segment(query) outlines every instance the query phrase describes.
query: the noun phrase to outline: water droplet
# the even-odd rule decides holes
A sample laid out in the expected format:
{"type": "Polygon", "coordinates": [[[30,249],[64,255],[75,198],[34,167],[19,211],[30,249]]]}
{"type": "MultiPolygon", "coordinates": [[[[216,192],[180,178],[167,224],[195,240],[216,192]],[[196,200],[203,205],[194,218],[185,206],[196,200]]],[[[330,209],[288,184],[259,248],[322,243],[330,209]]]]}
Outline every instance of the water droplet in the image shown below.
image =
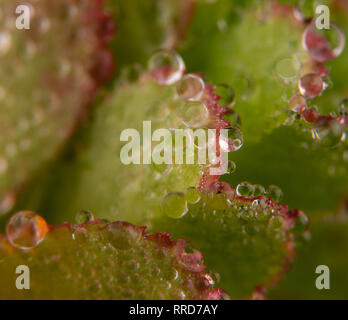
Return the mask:
{"type": "Polygon", "coordinates": [[[90,221],[94,220],[94,218],[93,214],[89,211],[85,210],[82,210],[78,212],[75,217],[75,220],[77,224],[81,224],[86,223],[90,221]]]}
{"type": "Polygon", "coordinates": [[[254,184],[254,189],[253,196],[256,197],[261,196],[265,194],[265,189],[262,185],[256,184],[255,186],[254,184]]]}
{"type": "Polygon", "coordinates": [[[281,79],[285,80],[289,80],[293,79],[297,77],[300,71],[301,66],[299,61],[297,59],[293,58],[286,58],[279,61],[278,61],[275,68],[277,74],[281,79]]]}
{"type": "Polygon", "coordinates": [[[244,143],[244,138],[242,132],[237,128],[228,128],[228,138],[229,142],[232,147],[232,152],[239,150],[243,145],[244,143]]]}
{"type": "Polygon", "coordinates": [[[242,196],[247,197],[253,196],[252,195],[254,191],[254,187],[251,183],[247,182],[243,182],[239,184],[238,183],[236,190],[238,196],[242,196]]]}
{"type": "Polygon", "coordinates": [[[187,202],[183,193],[176,192],[172,192],[172,193],[167,194],[164,198],[162,202],[162,212],[168,216],[168,217],[176,219],[181,218],[186,215],[188,211],[187,202]]]}
{"type": "Polygon", "coordinates": [[[180,80],[182,77],[185,70],[185,65],[181,57],[175,52],[171,50],[159,50],[150,58],[148,66],[150,74],[153,80],[157,83],[161,85],[171,85],[180,80]]]}
{"type": "Polygon", "coordinates": [[[220,98],[218,102],[218,104],[224,107],[232,107],[234,103],[235,93],[233,89],[229,85],[225,84],[220,84],[216,86],[215,86],[214,90],[215,92],[220,98]]]}
{"type": "Polygon", "coordinates": [[[208,122],[209,118],[209,112],[206,106],[201,102],[188,102],[182,109],[182,113],[181,111],[180,116],[182,120],[185,125],[192,128],[196,128],[203,127],[208,122]]]}
{"type": "Polygon", "coordinates": [[[341,54],[344,48],[345,44],[345,36],[341,29],[335,24],[331,23],[329,29],[316,29],[315,22],[311,22],[305,30],[303,35],[302,42],[304,47],[313,58],[317,61],[321,62],[325,62],[331,60],[335,58],[341,54]]]}
{"type": "Polygon", "coordinates": [[[281,189],[278,186],[274,185],[269,185],[271,186],[267,186],[266,193],[266,197],[271,198],[273,201],[278,202],[282,199],[283,195],[283,193],[281,189]]]}
{"type": "Polygon", "coordinates": [[[199,191],[194,187],[188,187],[185,193],[185,197],[188,203],[194,204],[199,202],[201,198],[199,191]]]}
{"type": "Polygon", "coordinates": [[[313,98],[320,95],[324,88],[324,84],[321,77],[319,75],[312,73],[308,74],[307,74],[300,78],[300,79],[298,83],[298,87],[301,94],[302,95],[307,98],[313,98]]]}
{"type": "Polygon", "coordinates": [[[227,174],[231,174],[235,172],[236,170],[236,165],[234,161],[230,160],[228,161],[227,174]]]}
{"type": "Polygon", "coordinates": [[[202,97],[204,92],[205,86],[204,82],[201,77],[198,76],[194,74],[186,74],[180,81],[177,85],[177,92],[180,98],[185,101],[199,101],[202,97]]]}
{"type": "Polygon", "coordinates": [[[42,217],[35,213],[30,211],[21,211],[12,216],[10,220],[7,225],[6,230],[7,237],[10,243],[15,247],[23,249],[27,249],[32,248],[38,245],[44,239],[46,235],[49,230],[49,228],[46,222],[42,217]]]}
{"type": "Polygon", "coordinates": [[[304,97],[300,95],[295,95],[291,97],[289,101],[289,108],[293,111],[299,113],[301,113],[306,109],[307,105],[306,101],[304,97]]]}
{"type": "Polygon", "coordinates": [[[344,135],[343,136],[343,131],[341,125],[335,120],[332,120],[328,121],[318,121],[315,128],[312,131],[312,135],[314,139],[322,145],[326,147],[333,147],[337,145],[342,139],[344,135]]]}

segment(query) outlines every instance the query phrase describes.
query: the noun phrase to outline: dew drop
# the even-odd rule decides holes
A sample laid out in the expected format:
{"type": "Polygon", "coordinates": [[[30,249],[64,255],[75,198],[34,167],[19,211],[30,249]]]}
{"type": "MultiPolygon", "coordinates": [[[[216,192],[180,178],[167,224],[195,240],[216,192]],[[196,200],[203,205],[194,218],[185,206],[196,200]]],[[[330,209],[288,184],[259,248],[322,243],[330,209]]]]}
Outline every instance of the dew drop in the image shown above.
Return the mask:
{"type": "Polygon", "coordinates": [[[233,88],[226,84],[218,84],[214,89],[215,92],[220,98],[218,102],[218,104],[224,107],[232,107],[234,103],[235,93],[233,89],[233,88]]]}
{"type": "Polygon", "coordinates": [[[320,95],[324,88],[324,84],[322,78],[318,75],[314,73],[309,73],[300,78],[299,82],[298,83],[298,87],[301,94],[302,95],[307,98],[313,98],[320,95]]]}
{"type": "Polygon", "coordinates": [[[38,245],[44,239],[46,235],[49,230],[49,228],[46,222],[42,217],[35,213],[30,211],[21,211],[12,216],[10,220],[7,225],[6,230],[7,237],[10,243],[15,247],[23,249],[29,249],[34,247],[38,245]]]}
{"type": "Polygon", "coordinates": [[[239,184],[238,183],[236,190],[238,196],[242,196],[247,197],[253,196],[252,195],[254,191],[254,187],[251,183],[247,182],[243,182],[239,184]]]}
{"type": "Polygon", "coordinates": [[[271,198],[273,201],[278,202],[282,199],[283,195],[283,193],[281,189],[278,186],[274,185],[269,185],[271,186],[267,186],[266,191],[266,197],[271,198]]]}
{"type": "Polygon", "coordinates": [[[167,194],[164,198],[162,202],[162,212],[168,216],[168,217],[176,219],[181,218],[186,215],[188,211],[187,202],[183,193],[176,192],[172,192],[172,193],[167,194]]]}
{"type": "Polygon", "coordinates": [[[188,203],[194,204],[199,202],[201,198],[199,191],[194,187],[188,187],[185,193],[185,199],[186,199],[188,203]]]}
{"type": "Polygon", "coordinates": [[[301,113],[306,109],[307,105],[306,101],[304,97],[300,95],[295,95],[291,97],[289,101],[289,106],[290,110],[295,111],[293,112],[301,113]]]}
{"type": "Polygon", "coordinates": [[[253,196],[256,197],[261,196],[265,194],[265,189],[262,185],[256,184],[255,186],[254,184],[254,189],[253,196]]]}
{"type": "Polygon", "coordinates": [[[332,147],[336,146],[339,142],[341,142],[344,136],[342,128],[338,121],[334,120],[329,120],[331,121],[325,122],[318,121],[315,128],[312,131],[312,135],[315,140],[322,145],[326,147],[332,147]]]}
{"type": "Polygon", "coordinates": [[[234,161],[230,160],[228,161],[227,174],[231,174],[235,172],[236,170],[236,165],[234,161]]]}
{"type": "Polygon", "coordinates": [[[293,58],[286,58],[278,61],[275,68],[277,74],[281,79],[285,80],[289,80],[293,79],[297,77],[300,71],[301,66],[299,61],[297,59],[293,58]]]}
{"type": "Polygon", "coordinates": [[[203,127],[208,122],[209,118],[209,112],[206,106],[201,102],[189,102],[182,108],[182,112],[180,114],[182,120],[185,125],[192,128],[196,128],[203,127]]]}
{"type": "Polygon", "coordinates": [[[180,98],[185,101],[199,101],[202,97],[204,92],[205,86],[204,82],[201,77],[198,76],[194,74],[186,74],[179,82],[177,85],[177,92],[180,98]]]}
{"type": "Polygon", "coordinates": [[[345,36],[341,29],[335,24],[331,23],[329,29],[316,29],[315,22],[311,22],[305,30],[303,35],[302,42],[305,49],[315,60],[321,62],[325,62],[331,60],[335,58],[341,54],[344,48],[345,44],[345,36]]]}
{"type": "Polygon", "coordinates": [[[232,147],[232,152],[239,150],[243,145],[244,143],[244,138],[242,133],[239,128],[233,127],[232,127],[227,129],[228,131],[228,138],[229,142],[232,147]]]}
{"type": "Polygon", "coordinates": [[[171,85],[175,83],[181,79],[185,70],[185,65],[181,57],[175,51],[169,50],[159,50],[150,58],[148,66],[150,74],[153,80],[157,83],[161,85],[171,85]]]}
{"type": "Polygon", "coordinates": [[[94,220],[94,218],[93,214],[89,211],[85,210],[82,210],[78,212],[75,217],[75,220],[77,224],[81,224],[86,223],[90,221],[94,220]]]}

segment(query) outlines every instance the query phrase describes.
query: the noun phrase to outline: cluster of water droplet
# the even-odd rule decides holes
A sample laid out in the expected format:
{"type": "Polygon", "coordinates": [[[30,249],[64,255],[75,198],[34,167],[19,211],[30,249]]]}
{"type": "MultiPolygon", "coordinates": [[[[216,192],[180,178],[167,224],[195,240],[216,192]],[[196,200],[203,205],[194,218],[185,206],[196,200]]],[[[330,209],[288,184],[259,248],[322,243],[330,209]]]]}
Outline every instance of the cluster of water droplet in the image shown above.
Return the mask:
{"type": "MultiPolygon", "coordinates": [[[[303,34],[302,41],[303,46],[311,58],[306,64],[302,65],[302,75],[298,80],[298,93],[292,96],[289,101],[289,109],[298,117],[303,117],[306,122],[313,124],[311,131],[314,141],[326,147],[334,147],[346,139],[346,129],[345,125],[347,121],[345,103],[341,102],[339,109],[340,113],[338,117],[330,115],[328,116],[321,116],[318,112],[316,106],[310,106],[310,100],[321,95],[323,91],[330,86],[329,73],[322,64],[337,57],[342,53],[345,45],[345,38],[344,34],[337,25],[331,23],[330,28],[321,30],[317,29],[314,21],[308,24],[303,34]]],[[[286,64],[282,65],[285,69],[284,65],[289,66],[290,62],[286,64]]],[[[307,131],[307,126],[301,129],[307,131]]]]}
{"type": "Polygon", "coordinates": [[[241,182],[241,183],[237,185],[236,192],[238,196],[242,196],[247,198],[254,197],[258,197],[263,196],[261,197],[269,198],[276,202],[279,202],[282,198],[283,197],[283,193],[281,189],[277,186],[273,185],[267,186],[266,188],[261,185],[258,184],[254,185],[248,182],[241,182]]]}

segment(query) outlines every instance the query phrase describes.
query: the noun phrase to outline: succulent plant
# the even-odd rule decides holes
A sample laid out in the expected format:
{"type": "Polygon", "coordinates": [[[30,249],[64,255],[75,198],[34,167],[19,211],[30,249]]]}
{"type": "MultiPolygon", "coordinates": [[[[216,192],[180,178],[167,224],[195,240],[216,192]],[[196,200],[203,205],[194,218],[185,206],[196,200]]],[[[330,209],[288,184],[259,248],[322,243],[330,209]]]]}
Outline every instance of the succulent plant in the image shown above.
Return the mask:
{"type": "Polygon", "coordinates": [[[347,86],[345,82],[347,52],[344,48],[345,35],[348,31],[347,7],[339,1],[323,1],[330,9],[331,29],[322,31],[315,27],[316,1],[239,1],[169,0],[93,1],[53,0],[47,3],[42,0],[30,2],[35,10],[31,30],[19,31],[12,24],[15,3],[1,0],[7,19],[0,28],[0,71],[11,79],[0,85],[1,125],[5,132],[0,139],[0,222],[7,234],[0,238],[0,271],[0,294],[0,298],[193,299],[334,298],[346,298],[343,270],[348,264],[341,256],[345,249],[348,185],[348,148],[346,137],[348,126],[347,86]],[[326,293],[316,289],[313,279],[316,265],[330,264],[338,270],[334,278],[343,283],[326,293]],[[20,292],[16,291],[14,270],[17,265],[28,265],[32,273],[31,290],[20,292]],[[47,284],[46,280],[54,270],[59,280],[47,284]],[[324,254],[318,249],[323,242],[330,253],[324,254]],[[217,147],[216,157],[209,157],[212,147],[217,147]],[[208,156],[204,162],[194,161],[203,154],[208,156]],[[207,138],[202,146],[197,131],[207,138]]]}

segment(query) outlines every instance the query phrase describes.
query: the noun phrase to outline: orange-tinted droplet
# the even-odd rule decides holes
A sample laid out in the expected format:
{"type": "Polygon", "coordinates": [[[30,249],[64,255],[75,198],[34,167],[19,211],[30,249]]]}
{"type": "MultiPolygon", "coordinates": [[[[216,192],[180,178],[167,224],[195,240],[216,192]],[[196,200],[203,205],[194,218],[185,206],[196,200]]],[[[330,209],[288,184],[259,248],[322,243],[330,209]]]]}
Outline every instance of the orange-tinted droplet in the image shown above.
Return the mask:
{"type": "Polygon", "coordinates": [[[6,232],[8,240],[13,246],[22,249],[28,249],[32,248],[36,246],[44,239],[46,235],[49,230],[49,228],[46,222],[42,217],[35,213],[30,211],[21,211],[12,216],[6,227],[6,232]]]}

